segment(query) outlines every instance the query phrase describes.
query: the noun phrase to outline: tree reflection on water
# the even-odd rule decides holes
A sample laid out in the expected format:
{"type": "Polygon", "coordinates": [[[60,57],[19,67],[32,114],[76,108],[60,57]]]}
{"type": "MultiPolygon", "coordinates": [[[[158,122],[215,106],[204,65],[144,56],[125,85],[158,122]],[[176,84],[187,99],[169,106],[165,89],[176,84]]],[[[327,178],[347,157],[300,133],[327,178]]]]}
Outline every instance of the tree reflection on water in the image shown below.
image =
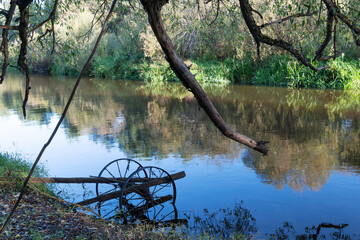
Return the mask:
{"type": "Polygon", "coordinates": [[[233,209],[220,209],[215,212],[211,212],[206,209],[204,209],[201,217],[190,214],[185,213],[185,217],[189,220],[189,224],[187,228],[183,228],[182,230],[188,232],[194,236],[203,236],[211,238],[230,239],[251,239],[253,235],[257,234],[256,220],[251,214],[249,210],[243,207],[242,201],[240,204],[236,204],[233,209]]]}
{"type": "MultiPolygon", "coordinates": [[[[294,190],[301,191],[305,189],[318,190],[322,188],[333,170],[360,174],[360,141],[359,98],[351,97],[348,101],[349,93],[340,91],[294,90],[275,88],[240,86],[229,86],[225,89],[213,87],[207,89],[210,97],[226,121],[231,127],[255,139],[264,139],[270,141],[270,155],[264,158],[252,151],[248,151],[242,158],[246,166],[251,167],[265,183],[273,185],[278,189],[288,186],[294,190]]],[[[103,144],[108,148],[119,148],[131,157],[164,159],[170,156],[176,156],[187,162],[194,158],[213,159],[207,163],[221,166],[224,157],[230,162],[240,157],[243,147],[222,136],[199,107],[192,95],[181,86],[176,84],[167,84],[155,87],[137,82],[123,82],[107,80],[84,79],[63,125],[68,138],[76,138],[82,135],[89,135],[92,140],[103,144]]],[[[68,92],[73,82],[59,78],[36,77],[33,82],[32,91],[28,104],[28,121],[34,121],[41,125],[49,124],[51,117],[62,112],[62,108],[68,96],[68,92]]],[[[6,116],[10,111],[21,114],[21,79],[13,78],[0,88],[0,112],[6,116]]]]}
{"type": "Polygon", "coordinates": [[[322,223],[317,226],[307,227],[305,228],[304,233],[296,233],[294,227],[290,223],[286,222],[280,227],[272,234],[267,234],[268,239],[281,240],[291,239],[304,240],[332,239],[335,240],[344,240],[359,239],[360,235],[350,234],[345,233],[345,230],[348,224],[337,224],[337,225],[330,223],[322,223]]]}
{"type": "Polygon", "coordinates": [[[189,226],[186,228],[179,228],[201,239],[199,236],[205,237],[208,239],[256,239],[283,240],[288,240],[292,239],[301,240],[318,240],[322,239],[343,240],[359,239],[360,235],[346,233],[347,224],[320,223],[319,225],[309,227],[305,227],[303,231],[296,232],[295,228],[290,222],[285,222],[282,226],[277,228],[273,233],[259,233],[256,224],[256,220],[252,215],[250,211],[243,206],[243,201],[239,204],[236,204],[233,209],[220,209],[214,212],[210,212],[206,209],[204,209],[201,217],[190,214],[184,214],[189,221],[189,226]]]}

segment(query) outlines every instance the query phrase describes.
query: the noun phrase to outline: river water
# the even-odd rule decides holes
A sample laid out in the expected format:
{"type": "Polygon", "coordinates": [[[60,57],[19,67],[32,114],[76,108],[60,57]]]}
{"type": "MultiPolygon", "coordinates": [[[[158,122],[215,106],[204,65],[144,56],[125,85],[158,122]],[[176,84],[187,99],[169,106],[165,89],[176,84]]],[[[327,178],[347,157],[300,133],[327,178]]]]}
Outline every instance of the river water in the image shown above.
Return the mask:
{"type": "MultiPolygon", "coordinates": [[[[244,233],[251,232],[258,239],[287,235],[293,237],[301,235],[309,236],[319,230],[320,234],[340,237],[346,235],[358,239],[360,232],[360,139],[359,98],[352,92],[317,90],[294,90],[281,88],[246,86],[206,87],[206,92],[225,120],[232,128],[254,139],[270,141],[269,156],[265,157],[224,137],[211,123],[191,94],[178,84],[154,85],[137,82],[96,79],[84,79],[81,84],[61,128],[44,155],[41,162],[51,176],[66,177],[84,177],[97,175],[107,163],[117,158],[128,157],[136,160],[145,166],[151,165],[160,167],[171,173],[186,171],[186,177],[176,181],[177,193],[176,206],[180,216],[198,216],[205,219],[214,218],[219,226],[224,222],[210,214],[224,212],[230,223],[241,223],[244,233]]],[[[27,119],[23,118],[21,109],[25,80],[18,76],[9,76],[0,87],[0,150],[20,154],[30,162],[34,161],[37,154],[50,135],[57,122],[74,83],[73,79],[34,76],[27,108],[27,119]]],[[[76,201],[94,195],[94,184],[76,186],[59,184],[57,188],[68,200],[76,201]]]]}

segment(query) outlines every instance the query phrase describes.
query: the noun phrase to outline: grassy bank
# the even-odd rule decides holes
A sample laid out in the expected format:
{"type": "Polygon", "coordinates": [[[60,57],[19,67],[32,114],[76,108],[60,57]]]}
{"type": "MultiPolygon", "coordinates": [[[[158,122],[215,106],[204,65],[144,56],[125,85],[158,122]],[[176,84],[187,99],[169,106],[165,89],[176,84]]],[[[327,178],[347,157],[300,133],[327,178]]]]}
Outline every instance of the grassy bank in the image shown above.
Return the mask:
{"type": "MultiPolygon", "coordinates": [[[[11,192],[20,191],[23,184],[23,181],[29,173],[31,166],[31,164],[23,159],[20,155],[11,154],[7,153],[0,153],[0,177],[8,179],[6,182],[0,182],[2,190],[13,191],[11,192]]],[[[38,166],[35,170],[33,176],[38,177],[46,176],[47,174],[46,170],[42,166],[38,166]]],[[[51,188],[44,185],[35,185],[43,191],[47,193],[52,194],[51,188]]]]}
{"type": "MultiPolygon", "coordinates": [[[[317,73],[304,66],[292,57],[281,55],[269,56],[259,61],[250,58],[238,59],[228,58],[224,60],[211,60],[203,59],[185,60],[187,64],[199,83],[203,85],[215,85],[222,86],[230,84],[264,85],[297,88],[340,89],[352,89],[356,90],[360,89],[360,60],[354,59],[339,58],[322,63],[317,63],[315,67],[329,66],[329,69],[322,70],[317,73]]],[[[96,58],[93,63],[88,73],[91,76],[122,80],[130,79],[135,80],[149,81],[154,83],[179,81],[170,68],[168,64],[165,60],[152,61],[141,58],[132,59],[125,57],[116,56],[109,58],[96,58]]],[[[54,70],[52,74],[71,75],[78,73],[73,69],[67,72],[54,70]]],[[[59,68],[64,69],[59,64],[59,68]]]]}

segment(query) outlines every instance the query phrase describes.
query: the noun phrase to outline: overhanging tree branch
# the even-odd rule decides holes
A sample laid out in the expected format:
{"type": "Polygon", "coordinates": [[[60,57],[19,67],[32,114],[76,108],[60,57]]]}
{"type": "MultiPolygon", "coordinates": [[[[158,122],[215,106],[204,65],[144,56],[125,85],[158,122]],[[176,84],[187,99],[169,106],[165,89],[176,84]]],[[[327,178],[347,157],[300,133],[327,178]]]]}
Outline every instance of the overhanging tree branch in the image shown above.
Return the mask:
{"type": "Polygon", "coordinates": [[[169,36],[167,35],[161,15],[161,8],[169,1],[165,0],[141,0],[141,2],[148,15],[148,19],[154,33],[162,49],[166,56],[166,58],[174,72],[186,88],[192,92],[215,126],[227,137],[264,154],[267,155],[268,150],[265,144],[269,142],[263,141],[256,141],[233,130],[227,125],[202,88],[188,68],[179,56],[176,51],[169,36]]]}

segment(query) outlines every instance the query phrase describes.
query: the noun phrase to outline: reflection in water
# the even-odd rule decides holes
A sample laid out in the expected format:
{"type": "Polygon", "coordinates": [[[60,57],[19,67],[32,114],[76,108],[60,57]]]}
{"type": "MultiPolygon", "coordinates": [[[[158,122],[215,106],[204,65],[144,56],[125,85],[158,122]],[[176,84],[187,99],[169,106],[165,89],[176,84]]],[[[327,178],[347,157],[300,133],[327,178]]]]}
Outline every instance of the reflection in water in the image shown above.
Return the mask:
{"type": "MultiPolygon", "coordinates": [[[[263,181],[280,189],[287,185],[296,190],[312,189],[319,190],[326,182],[332,170],[360,172],[359,149],[360,139],[359,118],[357,101],[352,101],[350,106],[345,104],[348,94],[340,91],[308,90],[292,90],[277,88],[234,86],[225,89],[219,88],[207,89],[210,97],[230,126],[255,139],[265,139],[270,141],[271,155],[265,158],[250,150],[243,160],[247,166],[253,168],[263,181]]],[[[229,156],[228,159],[238,158],[243,147],[223,137],[210,122],[189,92],[179,85],[166,84],[160,88],[135,82],[122,82],[86,79],[82,82],[64,123],[64,130],[69,138],[75,138],[81,135],[89,135],[93,141],[102,143],[109,148],[118,147],[133,157],[154,157],[160,160],[174,154],[188,161],[194,156],[229,156]]],[[[59,78],[35,77],[33,83],[32,91],[28,104],[28,121],[35,121],[42,125],[48,125],[53,114],[60,114],[74,82],[59,78]]],[[[2,115],[7,115],[11,112],[21,113],[21,81],[14,76],[0,88],[0,110],[2,115]]],[[[222,164],[215,160],[209,164],[222,164]]]]}
{"type": "Polygon", "coordinates": [[[256,224],[256,220],[252,215],[250,211],[244,207],[242,201],[240,204],[236,204],[233,209],[220,209],[214,212],[210,212],[206,209],[203,210],[204,212],[203,216],[199,217],[191,214],[184,214],[189,221],[188,227],[182,230],[189,232],[194,235],[201,236],[215,237],[215,239],[258,239],[281,240],[293,239],[306,240],[331,239],[336,240],[344,240],[359,239],[360,235],[356,234],[349,234],[345,229],[350,225],[344,224],[321,223],[318,225],[310,227],[305,227],[303,231],[296,231],[296,228],[290,222],[285,222],[282,226],[277,228],[274,233],[268,233],[264,235],[259,234],[256,224]]]}
{"type": "Polygon", "coordinates": [[[206,209],[203,210],[203,216],[199,217],[192,214],[185,214],[186,218],[190,221],[188,227],[182,230],[189,232],[194,235],[200,236],[203,235],[209,237],[215,237],[221,239],[251,239],[257,234],[256,220],[251,214],[249,210],[243,207],[243,203],[234,205],[236,206],[232,209],[223,209],[221,208],[217,211],[211,212],[206,209]]]}
{"type": "Polygon", "coordinates": [[[349,234],[345,233],[348,224],[342,224],[322,223],[316,226],[306,227],[303,233],[296,233],[295,228],[289,223],[287,222],[283,224],[283,226],[278,228],[273,234],[268,234],[268,238],[276,240],[283,239],[301,239],[308,240],[306,239],[313,240],[323,239],[344,240],[359,239],[360,235],[353,234],[349,234]]]}
{"type": "MultiPolygon", "coordinates": [[[[44,159],[48,160],[49,174],[59,176],[85,176],[97,174],[109,160],[121,157],[131,157],[142,162],[168,169],[174,173],[185,169],[187,178],[177,182],[179,193],[177,205],[180,211],[195,211],[206,207],[212,213],[215,209],[232,207],[234,202],[245,201],[256,221],[260,234],[272,232],[286,220],[300,229],[323,222],[348,223],[347,231],[357,233],[356,226],[360,225],[359,190],[360,157],[359,102],[356,98],[348,100],[350,93],[340,91],[292,90],[281,88],[241,86],[229,86],[225,88],[211,88],[205,89],[221,114],[231,127],[255,139],[269,140],[271,151],[269,157],[264,157],[222,136],[199,107],[194,97],[179,84],[165,84],[160,87],[137,82],[123,82],[108,80],[84,79],[81,84],[60,131],[44,159]]],[[[15,151],[26,149],[25,154],[33,154],[41,143],[43,136],[49,133],[62,110],[73,84],[73,80],[58,78],[34,77],[28,105],[28,119],[23,120],[21,108],[23,85],[16,76],[0,85],[0,150],[10,151],[13,140],[15,151]]],[[[82,191],[80,185],[78,190],[70,191],[78,193],[82,191]]],[[[86,186],[90,192],[93,186],[86,186]]]]}

